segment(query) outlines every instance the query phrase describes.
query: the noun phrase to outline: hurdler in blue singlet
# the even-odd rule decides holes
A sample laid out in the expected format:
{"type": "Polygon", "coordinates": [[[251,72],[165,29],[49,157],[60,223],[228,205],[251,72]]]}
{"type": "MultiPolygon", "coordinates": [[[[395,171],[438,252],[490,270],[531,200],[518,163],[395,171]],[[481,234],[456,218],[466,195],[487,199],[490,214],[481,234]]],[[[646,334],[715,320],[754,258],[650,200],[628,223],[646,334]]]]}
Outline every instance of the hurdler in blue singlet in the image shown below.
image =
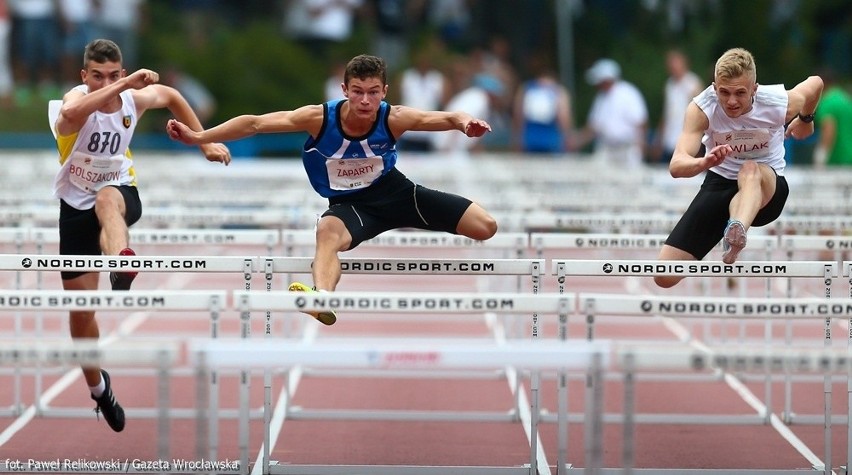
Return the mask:
{"type": "Polygon", "coordinates": [[[323,123],[317,138],[309,137],[303,146],[302,160],[310,182],[314,189],[323,197],[327,198],[346,194],[369,187],[376,180],[394,168],[397,160],[396,141],[389,130],[388,121],[391,106],[385,102],[381,103],[377,114],[377,118],[369,132],[362,137],[351,137],[345,134],[340,123],[340,110],[346,99],[330,101],[323,104],[324,112],[323,123]]]}

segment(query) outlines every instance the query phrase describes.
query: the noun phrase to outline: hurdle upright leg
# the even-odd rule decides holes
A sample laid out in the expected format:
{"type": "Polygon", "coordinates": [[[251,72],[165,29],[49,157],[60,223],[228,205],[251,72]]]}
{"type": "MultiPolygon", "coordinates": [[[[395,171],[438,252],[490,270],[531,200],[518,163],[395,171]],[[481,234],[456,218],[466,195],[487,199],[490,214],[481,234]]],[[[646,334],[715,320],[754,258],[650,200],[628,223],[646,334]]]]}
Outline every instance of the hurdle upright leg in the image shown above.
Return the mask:
{"type": "MultiPolygon", "coordinates": [[[[852,466],[852,364],[850,364],[847,373],[847,461],[847,472],[852,466]]],[[[845,270],[844,275],[849,275],[849,298],[852,299],[852,262],[845,262],[844,267],[845,270]]],[[[847,345],[849,353],[852,354],[852,315],[847,322],[849,324],[847,345]]]]}
{"type": "MultiPolygon", "coordinates": [[[[249,461],[250,390],[251,368],[243,368],[240,372],[239,427],[238,429],[240,461],[241,467],[249,467],[249,461]]],[[[241,310],[240,318],[241,326],[241,338],[246,340],[250,337],[251,331],[251,313],[247,307],[241,310]]],[[[247,291],[251,290],[251,281],[253,270],[253,261],[250,259],[245,259],[245,287],[247,291]]]]}
{"type": "MultiPolygon", "coordinates": [[[[271,438],[272,394],[272,371],[269,367],[264,370],[264,404],[263,417],[264,423],[264,437],[262,459],[265,474],[270,466],[271,438]]],[[[273,265],[272,260],[267,259],[264,264],[266,287],[267,292],[271,292],[272,288],[273,274],[273,265]]],[[[264,337],[268,339],[272,337],[272,330],[271,311],[266,309],[266,321],[264,331],[264,337]]]]}
{"type": "MultiPolygon", "coordinates": [[[[825,461],[824,474],[832,474],[832,435],[831,431],[832,427],[832,403],[831,399],[832,389],[832,374],[827,370],[824,375],[824,421],[825,461]]],[[[833,265],[826,265],[824,282],[825,286],[825,295],[826,299],[830,299],[831,295],[831,287],[833,272],[833,265]]],[[[831,344],[831,329],[832,319],[827,316],[824,323],[824,348],[830,348],[831,344]]]]}

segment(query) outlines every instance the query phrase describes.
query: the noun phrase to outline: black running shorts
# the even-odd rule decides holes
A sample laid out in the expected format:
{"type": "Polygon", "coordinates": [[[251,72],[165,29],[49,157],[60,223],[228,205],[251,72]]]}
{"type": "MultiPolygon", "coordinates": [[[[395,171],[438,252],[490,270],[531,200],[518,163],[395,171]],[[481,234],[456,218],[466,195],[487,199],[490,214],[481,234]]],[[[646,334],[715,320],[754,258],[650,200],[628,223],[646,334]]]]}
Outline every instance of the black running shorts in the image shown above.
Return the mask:
{"type": "MultiPolygon", "coordinates": [[[[699,191],[680,220],[666,240],[666,244],[689,253],[698,260],[703,259],[719,242],[730,217],[729,210],[730,202],[738,190],[737,180],[727,179],[713,172],[708,171],[699,191]]],[[[787,200],[789,189],[785,177],[776,175],[776,188],[775,193],[767,205],[760,209],[751,226],[759,227],[771,223],[779,217],[787,200]]]]}
{"type": "Polygon", "coordinates": [[[353,249],[361,243],[391,229],[413,228],[457,234],[458,223],[472,202],[464,197],[427,188],[414,183],[395,168],[367,188],[351,193],[329,199],[329,209],[321,216],[335,216],[343,221],[352,238],[349,249],[353,249]]]}

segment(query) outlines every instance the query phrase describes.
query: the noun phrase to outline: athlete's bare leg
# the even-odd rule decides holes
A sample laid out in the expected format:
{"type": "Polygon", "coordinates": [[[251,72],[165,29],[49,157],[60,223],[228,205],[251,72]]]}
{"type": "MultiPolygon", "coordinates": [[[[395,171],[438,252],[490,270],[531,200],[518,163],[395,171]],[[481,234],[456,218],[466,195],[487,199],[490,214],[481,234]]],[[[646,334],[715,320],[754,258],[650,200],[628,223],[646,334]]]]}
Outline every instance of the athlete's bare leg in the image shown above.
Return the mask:
{"type": "MultiPolygon", "coordinates": [[[[77,339],[95,339],[99,338],[99,328],[96,320],[94,311],[71,311],[69,320],[71,337],[77,339]]],[[[67,291],[86,290],[97,290],[100,273],[86,273],[76,278],[62,281],[63,287],[67,291]]],[[[101,380],[101,373],[99,367],[87,367],[82,369],[88,386],[93,387],[98,385],[101,380]]]]}
{"type": "Polygon", "coordinates": [[[111,186],[107,186],[98,191],[95,204],[95,211],[101,227],[100,244],[103,253],[107,255],[116,255],[123,249],[129,246],[129,231],[125,220],[126,208],[123,196],[117,188],[111,186]]]}
{"type": "Polygon", "coordinates": [[[496,220],[485,211],[482,207],[473,202],[467,209],[459,221],[456,230],[458,234],[477,240],[488,240],[496,234],[498,227],[496,220]]]}
{"type": "Polygon", "coordinates": [[[312,271],[314,286],[317,290],[323,290],[334,291],[341,277],[341,271],[338,253],[348,249],[352,239],[342,220],[334,216],[325,216],[318,222],[316,233],[316,248],[312,271]]]}
{"type": "MultiPolygon", "coordinates": [[[[663,261],[668,260],[696,260],[696,258],[690,253],[666,244],[662,248],[657,259],[663,261]]],[[[685,277],[679,276],[655,276],[654,279],[655,284],[663,288],[671,288],[680,282],[685,277]]]]}
{"type": "Polygon", "coordinates": [[[729,208],[730,219],[740,221],[747,230],[751,225],[759,210],[768,204],[774,195],[776,188],[776,176],[772,168],[764,164],[757,164],[753,162],[744,162],[737,179],[739,191],[732,199],[729,208]]]}

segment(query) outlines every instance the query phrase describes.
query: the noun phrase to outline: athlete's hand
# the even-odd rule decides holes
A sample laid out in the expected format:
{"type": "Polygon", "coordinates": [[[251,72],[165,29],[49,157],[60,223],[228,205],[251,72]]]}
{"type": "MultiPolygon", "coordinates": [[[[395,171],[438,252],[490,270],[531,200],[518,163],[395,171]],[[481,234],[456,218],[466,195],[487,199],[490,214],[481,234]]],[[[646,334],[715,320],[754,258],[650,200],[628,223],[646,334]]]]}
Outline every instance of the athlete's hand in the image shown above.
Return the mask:
{"type": "Polygon", "coordinates": [[[704,162],[704,168],[707,169],[711,168],[720,164],[725,160],[725,158],[733,152],[733,148],[728,144],[722,144],[712,148],[703,158],[704,162]]]}
{"type": "Polygon", "coordinates": [[[465,125],[463,130],[466,136],[471,137],[480,137],[487,132],[491,131],[491,127],[486,121],[478,119],[473,119],[465,125]]]}
{"type": "Polygon", "coordinates": [[[217,162],[225,164],[227,166],[231,161],[231,155],[228,147],[220,143],[201,144],[199,147],[207,160],[211,162],[217,162]]]}
{"type": "Polygon", "coordinates": [[[157,72],[147,69],[140,69],[126,77],[127,82],[132,89],[141,89],[149,85],[159,83],[159,75],[157,72]]]}
{"type": "Polygon", "coordinates": [[[167,133],[171,139],[188,145],[194,145],[198,144],[198,133],[194,131],[184,124],[174,119],[170,119],[167,123],[166,129],[167,133]]]}
{"type": "Polygon", "coordinates": [[[798,140],[801,140],[806,138],[813,134],[815,129],[812,121],[807,123],[800,120],[798,114],[790,123],[787,127],[785,134],[785,137],[791,137],[798,140]]]}

